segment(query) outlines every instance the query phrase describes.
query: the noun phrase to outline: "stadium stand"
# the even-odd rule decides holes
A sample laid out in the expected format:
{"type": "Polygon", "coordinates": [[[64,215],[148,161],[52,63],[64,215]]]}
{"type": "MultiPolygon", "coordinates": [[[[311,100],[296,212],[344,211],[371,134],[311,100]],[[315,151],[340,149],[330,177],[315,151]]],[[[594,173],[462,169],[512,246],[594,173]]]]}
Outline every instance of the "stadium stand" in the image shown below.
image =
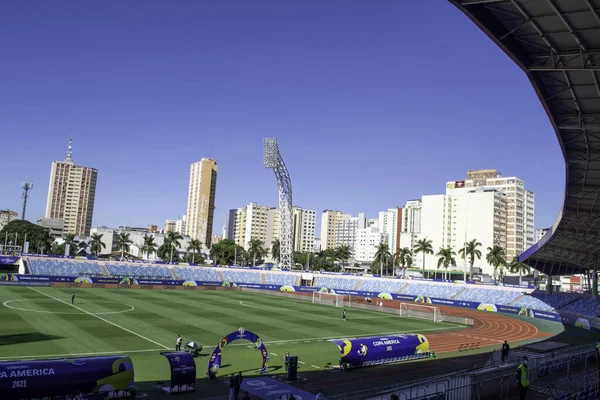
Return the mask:
{"type": "Polygon", "coordinates": [[[470,301],[503,305],[507,305],[523,295],[518,291],[511,291],[499,289],[487,288],[469,288],[466,290],[461,292],[456,298],[458,300],[470,301]]]}
{"type": "Polygon", "coordinates": [[[104,265],[110,275],[121,277],[133,277],[137,278],[144,277],[154,277],[159,278],[172,279],[172,276],[168,268],[164,266],[154,265],[151,266],[143,264],[131,263],[124,263],[106,262],[104,265]]]}
{"type": "Polygon", "coordinates": [[[288,285],[292,286],[295,285],[296,281],[298,275],[293,273],[266,273],[265,276],[267,284],[278,285],[288,285]]]}
{"type": "Polygon", "coordinates": [[[262,284],[262,273],[258,271],[254,271],[238,270],[230,269],[232,270],[223,270],[222,273],[225,281],[236,283],[262,284]]]}
{"type": "Polygon", "coordinates": [[[578,314],[582,314],[590,316],[600,316],[600,301],[594,299],[588,298],[583,298],[579,300],[569,304],[560,309],[561,311],[565,311],[578,314]]]}
{"type": "Polygon", "coordinates": [[[354,290],[360,279],[359,277],[346,277],[327,275],[316,275],[315,286],[320,287],[324,287],[345,290],[354,290]]]}
{"type": "Polygon", "coordinates": [[[221,281],[216,270],[210,268],[190,267],[175,267],[174,270],[181,280],[201,281],[208,282],[219,282],[221,281]]]}
{"type": "Polygon", "coordinates": [[[416,296],[420,295],[429,297],[445,299],[450,299],[461,291],[464,287],[447,284],[436,284],[418,283],[412,282],[401,292],[404,294],[416,296]]]}
{"type": "Polygon", "coordinates": [[[552,398],[552,400],[589,400],[600,399],[600,389],[597,388],[597,385],[592,385],[585,387],[581,392],[571,393],[552,398]]]}
{"type": "Polygon", "coordinates": [[[395,279],[394,280],[390,279],[364,278],[360,287],[359,290],[363,291],[383,293],[398,293],[407,285],[406,281],[395,279]]]}
{"type": "Polygon", "coordinates": [[[104,273],[98,262],[87,260],[86,261],[80,260],[63,259],[53,258],[28,258],[27,263],[31,274],[38,275],[69,276],[75,277],[78,276],[104,275],[104,273]]]}

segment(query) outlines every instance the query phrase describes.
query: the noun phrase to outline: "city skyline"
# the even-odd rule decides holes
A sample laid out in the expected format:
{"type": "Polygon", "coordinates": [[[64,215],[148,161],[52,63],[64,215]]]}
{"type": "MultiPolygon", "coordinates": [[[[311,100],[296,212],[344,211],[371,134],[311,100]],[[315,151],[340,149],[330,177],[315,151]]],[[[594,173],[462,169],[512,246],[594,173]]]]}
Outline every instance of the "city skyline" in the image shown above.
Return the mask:
{"type": "Polygon", "coordinates": [[[23,180],[37,183],[28,203],[27,217],[31,222],[44,215],[48,166],[64,149],[65,140],[71,134],[77,144],[77,157],[100,170],[93,226],[132,226],[163,225],[164,221],[185,213],[189,165],[202,157],[217,159],[220,167],[213,233],[226,223],[228,210],[252,202],[277,205],[277,193],[271,172],[263,170],[261,138],[277,136],[294,184],[294,203],[319,211],[333,207],[356,216],[361,211],[370,216],[426,194],[439,193],[439,183],[462,177],[465,170],[496,167],[506,175],[521,177],[536,194],[536,228],[550,227],[559,211],[564,189],[562,157],[553,130],[524,74],[498,48],[451,5],[428,6],[426,1],[372,6],[344,4],[344,17],[339,16],[340,3],[333,2],[321,8],[321,19],[316,22],[311,7],[300,4],[239,6],[182,4],[166,8],[157,5],[134,9],[123,3],[99,7],[92,22],[79,7],[68,17],[46,4],[33,10],[14,2],[3,11],[0,33],[9,38],[37,14],[49,16],[6,45],[6,60],[0,67],[3,76],[11,76],[0,93],[3,145],[10,149],[0,160],[0,169],[11,173],[0,176],[0,208],[21,211],[20,184],[23,180]],[[139,32],[130,32],[130,20],[142,21],[139,32]],[[225,19],[229,35],[216,35],[225,19]],[[420,63],[406,62],[406,54],[422,59],[420,63]],[[296,15],[298,24],[286,24],[290,14],[296,15]],[[164,25],[143,24],[160,17],[164,25]],[[93,52],[83,43],[95,43],[93,52]],[[440,28],[450,35],[436,35],[440,28]],[[115,70],[113,59],[122,60],[115,70]]]}

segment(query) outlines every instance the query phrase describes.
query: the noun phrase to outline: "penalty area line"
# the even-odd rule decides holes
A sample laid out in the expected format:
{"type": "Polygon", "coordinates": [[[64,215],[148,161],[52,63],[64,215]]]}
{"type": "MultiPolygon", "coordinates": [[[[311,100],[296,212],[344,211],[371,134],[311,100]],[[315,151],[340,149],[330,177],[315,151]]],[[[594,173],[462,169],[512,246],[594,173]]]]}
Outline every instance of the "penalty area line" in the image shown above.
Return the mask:
{"type": "Polygon", "coordinates": [[[31,287],[27,288],[38,293],[74,308],[100,320],[132,334],[161,347],[167,350],[171,350],[172,348],[166,346],[153,340],[146,337],[138,333],[132,331],[120,325],[110,321],[106,319],[81,308],[73,304],[71,304],[63,300],[58,298],[31,287]]]}
{"type": "Polygon", "coordinates": [[[75,353],[54,354],[46,355],[38,355],[18,356],[0,357],[0,360],[21,359],[25,360],[32,359],[54,357],[58,357],[85,356],[101,355],[112,354],[140,353],[149,352],[162,351],[165,349],[159,348],[155,349],[137,350],[125,350],[121,351],[119,350],[115,351],[97,352],[75,353]]]}

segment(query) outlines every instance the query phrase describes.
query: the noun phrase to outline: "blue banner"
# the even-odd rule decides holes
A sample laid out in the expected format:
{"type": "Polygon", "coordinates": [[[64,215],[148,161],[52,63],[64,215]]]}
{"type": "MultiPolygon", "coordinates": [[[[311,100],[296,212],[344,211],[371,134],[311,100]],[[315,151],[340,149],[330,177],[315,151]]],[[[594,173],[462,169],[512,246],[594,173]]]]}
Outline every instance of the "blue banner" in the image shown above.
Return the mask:
{"type": "Polygon", "coordinates": [[[83,394],[104,393],[123,390],[128,390],[134,387],[134,374],[133,365],[130,358],[126,356],[94,357],[93,358],[0,362],[0,398],[4,400],[16,400],[28,398],[75,395],[79,393],[83,394]]]}
{"type": "Polygon", "coordinates": [[[262,400],[268,400],[284,398],[288,398],[290,394],[293,394],[296,399],[307,400],[316,400],[316,395],[307,392],[285,383],[269,377],[260,377],[256,378],[245,378],[240,387],[242,392],[247,391],[262,400]]]}
{"type": "Polygon", "coordinates": [[[164,352],[160,354],[168,359],[171,371],[171,378],[168,390],[168,393],[173,393],[190,392],[195,391],[196,371],[196,366],[192,354],[185,352],[164,352]]]}
{"type": "Polygon", "coordinates": [[[0,255],[0,265],[18,265],[20,258],[19,256],[14,256],[0,255]]]}
{"type": "Polygon", "coordinates": [[[267,373],[269,357],[265,346],[262,340],[258,335],[243,328],[239,328],[239,330],[231,333],[221,339],[218,344],[214,349],[208,361],[208,376],[211,377],[216,376],[218,370],[222,364],[221,361],[221,354],[224,348],[230,343],[237,340],[246,340],[254,343],[256,350],[259,350],[262,357],[262,366],[259,372],[262,373],[267,373]]]}
{"type": "Polygon", "coordinates": [[[356,367],[406,361],[422,358],[429,357],[429,343],[426,337],[420,334],[407,334],[403,335],[398,335],[382,337],[381,336],[350,339],[329,340],[338,345],[341,355],[340,365],[345,368],[352,367],[356,367]]]}

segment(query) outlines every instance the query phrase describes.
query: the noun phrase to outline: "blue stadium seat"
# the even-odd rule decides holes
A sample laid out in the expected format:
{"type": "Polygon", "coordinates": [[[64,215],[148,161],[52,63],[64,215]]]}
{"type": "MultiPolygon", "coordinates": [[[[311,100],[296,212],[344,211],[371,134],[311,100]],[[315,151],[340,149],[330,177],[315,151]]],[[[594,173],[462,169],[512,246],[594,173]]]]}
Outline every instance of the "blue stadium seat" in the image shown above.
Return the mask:
{"type": "Polygon", "coordinates": [[[98,262],[93,260],[77,260],[71,259],[45,258],[27,257],[26,260],[30,273],[34,275],[43,275],[62,276],[75,277],[79,276],[104,275],[104,273],[98,262]]]}
{"type": "Polygon", "coordinates": [[[232,269],[222,271],[222,274],[225,281],[235,283],[262,284],[262,272],[260,271],[240,270],[232,269]]]}
{"type": "Polygon", "coordinates": [[[216,282],[220,282],[221,280],[216,270],[211,268],[195,267],[179,266],[174,268],[175,273],[178,275],[181,280],[190,281],[216,282]]]}
{"type": "Polygon", "coordinates": [[[347,290],[354,290],[360,279],[359,277],[352,277],[329,275],[322,275],[318,274],[320,275],[316,275],[316,281],[315,285],[318,287],[323,287],[336,289],[347,290]]]}

